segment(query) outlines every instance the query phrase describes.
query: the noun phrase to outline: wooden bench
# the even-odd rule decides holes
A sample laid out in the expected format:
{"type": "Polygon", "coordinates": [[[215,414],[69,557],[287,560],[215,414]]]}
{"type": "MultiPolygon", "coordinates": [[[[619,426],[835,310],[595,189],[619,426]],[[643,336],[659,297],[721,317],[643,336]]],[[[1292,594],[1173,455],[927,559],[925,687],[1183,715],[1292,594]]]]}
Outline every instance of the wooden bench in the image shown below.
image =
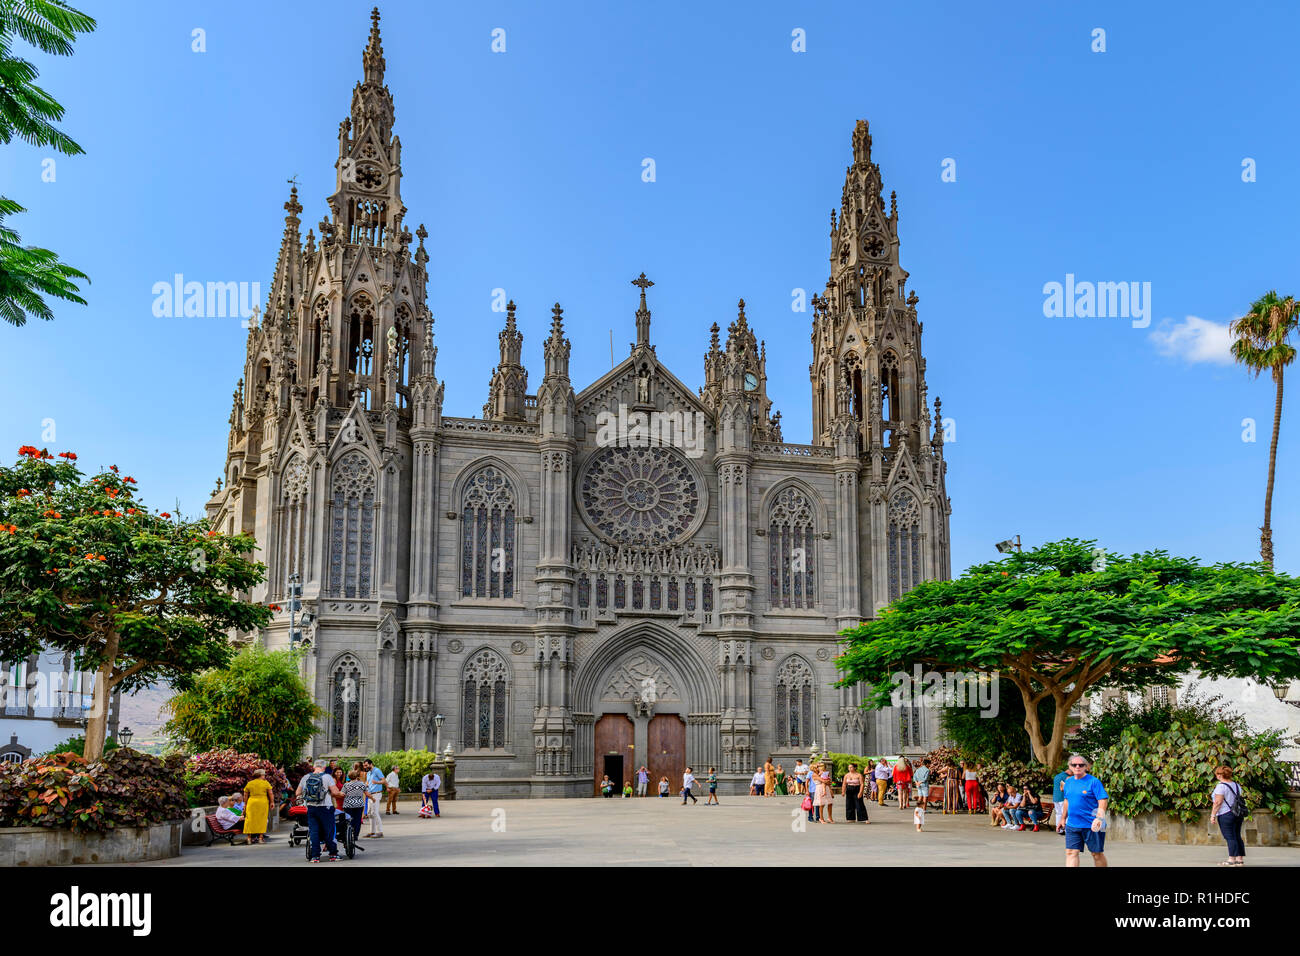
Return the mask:
{"type": "Polygon", "coordinates": [[[229,829],[223,828],[215,814],[207,814],[205,818],[209,834],[209,839],[206,845],[210,847],[217,838],[226,839],[229,845],[233,846],[235,836],[243,835],[242,826],[242,820],[233,828],[229,829]]]}

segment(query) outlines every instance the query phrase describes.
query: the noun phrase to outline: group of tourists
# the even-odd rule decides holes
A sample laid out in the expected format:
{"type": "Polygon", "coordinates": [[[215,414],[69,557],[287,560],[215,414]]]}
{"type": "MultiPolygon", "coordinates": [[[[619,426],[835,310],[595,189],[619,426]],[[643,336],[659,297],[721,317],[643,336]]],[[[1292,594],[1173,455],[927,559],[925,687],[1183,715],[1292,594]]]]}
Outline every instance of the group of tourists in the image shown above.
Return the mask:
{"type": "Polygon", "coordinates": [[[244,833],[249,844],[265,843],[268,821],[274,800],[272,787],[266,780],[266,770],[258,769],[243,789],[232,794],[220,796],[217,801],[216,819],[223,829],[244,833]]]}

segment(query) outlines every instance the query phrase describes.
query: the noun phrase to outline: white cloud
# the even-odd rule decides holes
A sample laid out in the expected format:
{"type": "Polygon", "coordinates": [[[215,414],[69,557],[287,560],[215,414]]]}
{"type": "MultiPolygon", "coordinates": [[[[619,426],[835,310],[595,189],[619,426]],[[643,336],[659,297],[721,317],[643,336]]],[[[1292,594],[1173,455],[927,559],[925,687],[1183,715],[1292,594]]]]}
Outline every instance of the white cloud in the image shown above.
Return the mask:
{"type": "Polygon", "coordinates": [[[1220,324],[1193,316],[1187,316],[1180,324],[1168,319],[1163,320],[1158,328],[1150,334],[1150,338],[1162,354],[1192,363],[1234,364],[1230,349],[1232,338],[1229,332],[1229,323],[1220,324]]]}

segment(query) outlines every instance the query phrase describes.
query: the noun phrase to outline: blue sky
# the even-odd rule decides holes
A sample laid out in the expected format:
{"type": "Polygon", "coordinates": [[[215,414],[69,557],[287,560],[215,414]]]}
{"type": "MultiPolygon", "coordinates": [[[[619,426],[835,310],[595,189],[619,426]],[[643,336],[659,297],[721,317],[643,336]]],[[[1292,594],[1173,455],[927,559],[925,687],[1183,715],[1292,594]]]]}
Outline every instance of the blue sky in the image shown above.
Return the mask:
{"type": "MultiPolygon", "coordinates": [[[[609,329],[620,361],[633,337],[637,273],[651,276],[652,337],[660,356],[688,385],[700,385],[709,325],[733,320],[738,297],[769,352],[770,391],[790,442],[810,440],[809,315],[791,311],[791,289],[821,290],[827,276],[829,210],[837,208],[854,120],[869,119],[886,189],[898,191],[903,264],[919,297],[930,390],[957,424],[948,452],[955,571],[995,556],[991,544],[1019,532],[1027,544],[1067,536],[1096,537],[1112,552],[1158,547],[1215,561],[1257,558],[1274,387],[1222,361],[1223,325],[1269,288],[1300,295],[1294,210],[1299,206],[1296,68],[1276,51],[1300,18],[1285,6],[1187,3],[1161,10],[1116,3],[1003,5],[863,4],[697,4],[431,3],[383,2],[384,51],[403,149],[405,221],[429,228],[430,290],[448,415],[479,414],[497,351],[493,288],[516,299],[534,391],[552,302],[563,303],[579,387],[609,369],[609,329]],[[1136,330],[1127,318],[1045,318],[1043,286],[1071,274],[1081,280],[1151,282],[1152,326],[1136,330]],[[491,52],[492,29],[505,29],[506,53],[491,52]],[[1242,442],[1244,418],[1257,421],[1258,442],[1242,442]],[[657,182],[641,181],[643,158],[655,159],[657,182]],[[956,182],[940,181],[944,158],[956,160],[956,182]],[[792,30],[805,30],[807,52],[792,52],[792,30]],[[1242,182],[1242,161],[1255,160],[1258,181],[1242,182]],[[1106,52],[1092,52],[1094,28],[1105,29],[1106,52]]],[[[149,503],[197,514],[223,465],[231,392],[242,368],[245,335],[237,319],[154,318],[152,284],[172,278],[270,283],[290,176],[299,178],[304,230],[320,220],[333,185],[338,131],[360,73],[371,2],[82,3],[101,23],[70,58],[38,58],[42,84],[68,107],[63,125],[87,155],[57,158],[53,183],[41,179],[47,151],[14,144],[0,152],[0,190],[30,208],[10,224],[92,276],[87,307],[58,304],[56,321],[0,330],[0,449],[30,443],[77,452],[85,466],[116,462],[136,476],[149,503]],[[205,30],[206,53],[191,52],[194,29],[205,30]],[[54,419],[55,441],[42,440],[43,420],[54,419]]],[[[1278,568],[1300,572],[1300,365],[1282,428],[1274,518],[1278,568]]]]}

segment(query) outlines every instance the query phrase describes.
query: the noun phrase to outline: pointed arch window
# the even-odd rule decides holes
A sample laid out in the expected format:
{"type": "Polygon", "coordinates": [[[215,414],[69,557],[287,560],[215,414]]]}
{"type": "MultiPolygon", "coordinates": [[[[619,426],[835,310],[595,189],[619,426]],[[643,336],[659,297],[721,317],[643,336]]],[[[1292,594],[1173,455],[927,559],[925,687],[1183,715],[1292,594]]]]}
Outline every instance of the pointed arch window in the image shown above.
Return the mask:
{"type": "Polygon", "coordinates": [[[516,519],[517,498],[512,484],[496,466],[487,466],[475,473],[466,484],[462,499],[462,552],[461,597],[515,599],[516,519]]]}
{"type": "Polygon", "coordinates": [[[920,583],[922,574],[920,519],[920,510],[915,497],[907,491],[900,491],[892,497],[889,504],[887,544],[889,597],[891,601],[903,595],[920,583]]]}
{"type": "Polygon", "coordinates": [[[329,743],[331,748],[346,749],[360,747],[360,725],[362,709],[362,683],[360,663],[353,656],[346,655],[335,665],[330,678],[331,706],[329,743]]]}
{"type": "Polygon", "coordinates": [[[795,748],[807,746],[814,741],[815,688],[812,668],[799,656],[790,656],[783,661],[777,671],[776,702],[777,725],[776,730],[777,746],[781,748],[795,748]]]}
{"type": "Polygon", "coordinates": [[[472,656],[466,663],[462,671],[462,749],[505,749],[508,744],[508,730],[510,670],[504,658],[493,650],[485,648],[472,656]]]}
{"type": "Polygon", "coordinates": [[[281,496],[279,512],[279,592],[281,596],[287,594],[287,584],[293,574],[303,575],[305,569],[304,550],[308,520],[307,498],[308,484],[308,470],[302,455],[294,455],[286,465],[281,475],[281,496]]]}
{"type": "Polygon", "coordinates": [[[773,608],[809,609],[816,606],[815,544],[816,532],[813,506],[804,493],[796,487],[790,486],[779,491],[770,507],[768,523],[770,598],[773,608]]]}
{"type": "Polygon", "coordinates": [[[328,594],[335,597],[368,598],[372,595],[376,509],[376,472],[368,459],[358,450],[346,454],[334,465],[331,486],[331,538],[328,594]]]}
{"type": "Polygon", "coordinates": [[[348,319],[349,337],[347,347],[348,370],[352,373],[364,408],[369,408],[373,379],[375,348],[375,330],[374,311],[369,298],[362,293],[354,298],[348,319]]]}

